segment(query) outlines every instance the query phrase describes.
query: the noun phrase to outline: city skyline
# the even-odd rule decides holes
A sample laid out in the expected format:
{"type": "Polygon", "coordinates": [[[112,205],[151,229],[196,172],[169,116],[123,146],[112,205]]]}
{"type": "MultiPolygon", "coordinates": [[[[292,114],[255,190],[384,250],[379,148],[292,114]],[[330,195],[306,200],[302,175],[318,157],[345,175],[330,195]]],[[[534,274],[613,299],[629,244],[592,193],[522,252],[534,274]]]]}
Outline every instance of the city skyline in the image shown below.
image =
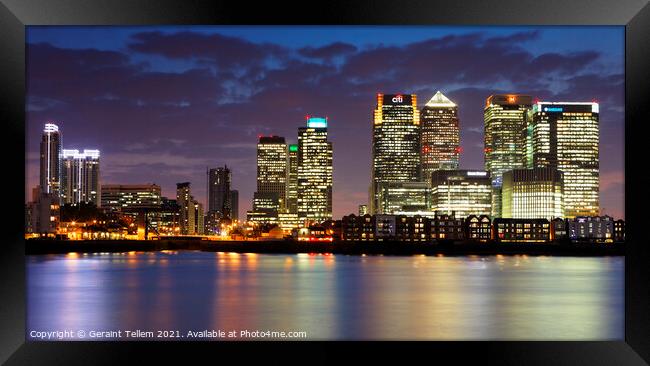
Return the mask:
{"type": "MultiPolygon", "coordinates": [[[[71,45],[89,45],[88,40],[69,38],[67,46],[38,43],[48,38],[37,32],[47,33],[47,26],[28,31],[28,73],[29,85],[26,202],[32,187],[38,183],[38,160],[34,168],[34,148],[47,120],[60,124],[63,146],[95,146],[102,151],[102,184],[156,183],[162,187],[163,195],[172,198],[176,182],[192,181],[192,194],[199,202],[205,203],[205,166],[233,166],[233,188],[240,190],[240,216],[249,209],[255,182],[255,145],[258,134],[285,136],[288,144],[296,144],[295,132],[306,114],[330,116],[330,139],[334,145],[334,217],[356,212],[359,204],[367,204],[372,117],[376,93],[415,93],[423,104],[439,90],[458,105],[461,134],[461,169],[483,169],[482,112],[486,96],[501,93],[528,94],[541,101],[599,101],[601,108],[601,206],[609,216],[623,217],[623,133],[622,64],[617,65],[611,54],[624,45],[610,40],[609,46],[593,52],[582,50],[567,52],[560,43],[552,52],[539,44],[548,38],[544,29],[531,32],[530,27],[515,27],[454,35],[433,34],[427,42],[413,37],[411,43],[380,45],[364,48],[343,37],[340,42],[299,48],[288,53],[286,44],[256,43],[245,38],[202,32],[173,33],[167,26],[165,32],[153,33],[143,28],[132,31],[127,48],[79,49],[71,45]],[[373,57],[392,52],[400,56],[424,51],[433,60],[434,51],[456,55],[489,50],[496,60],[508,60],[507,55],[525,56],[518,72],[505,73],[505,65],[495,68],[496,80],[484,79],[475,67],[463,69],[484,84],[503,86],[489,88],[458,74],[458,66],[430,67],[434,72],[428,72],[414,60],[376,62],[373,57]],[[262,69],[263,85],[249,84],[263,91],[246,90],[240,84],[236,93],[228,92],[212,107],[210,93],[224,93],[221,88],[202,83],[201,79],[218,80],[218,73],[228,69],[262,69]],[[176,43],[179,37],[196,42],[214,43],[252,53],[242,53],[238,57],[259,57],[257,65],[238,65],[237,59],[225,60],[216,55],[189,55],[176,43]],[[94,75],[100,70],[117,73],[132,72],[126,79],[117,79],[132,87],[121,88],[105,75],[94,75]],[[70,65],[76,65],[81,75],[102,79],[101,86],[83,85],[79,76],[71,77],[70,65]],[[311,91],[309,80],[317,75],[322,92],[311,91]],[[92,97],[87,105],[77,104],[89,96],[81,95],[84,89],[92,97]],[[243,109],[260,108],[263,118],[243,109]],[[218,111],[217,117],[205,118],[204,111],[218,111]],[[53,68],[62,71],[52,76],[44,73],[53,68]],[[54,84],[61,85],[60,94],[53,94],[54,84]],[[204,76],[196,65],[207,65],[204,76]],[[166,85],[174,85],[182,90],[167,90],[166,85]],[[184,126],[171,122],[193,120],[184,126]],[[134,62],[150,62],[138,69],[134,62]],[[332,97],[340,88],[340,100],[332,97]],[[387,70],[401,74],[393,78],[387,70]],[[127,111],[134,112],[134,118],[126,116],[127,111]],[[529,50],[522,45],[536,45],[529,50]]],[[[198,53],[208,51],[196,45],[198,53]]]]}

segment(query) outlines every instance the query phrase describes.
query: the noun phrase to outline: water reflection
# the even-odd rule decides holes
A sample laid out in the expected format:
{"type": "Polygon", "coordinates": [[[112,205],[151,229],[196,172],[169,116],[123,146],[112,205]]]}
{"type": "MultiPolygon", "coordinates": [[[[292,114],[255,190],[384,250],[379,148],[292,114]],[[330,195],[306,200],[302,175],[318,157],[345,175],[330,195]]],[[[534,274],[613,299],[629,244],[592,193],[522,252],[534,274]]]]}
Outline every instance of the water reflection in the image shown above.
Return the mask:
{"type": "Polygon", "coordinates": [[[508,340],[567,339],[586,340],[623,338],[623,319],[624,257],[584,258],[533,256],[414,256],[410,257],[321,255],[316,254],[272,255],[230,253],[170,252],[161,253],[81,254],[34,256],[28,257],[28,330],[86,329],[117,330],[123,329],[199,331],[204,329],[306,331],[309,339],[357,339],[508,340]]]}

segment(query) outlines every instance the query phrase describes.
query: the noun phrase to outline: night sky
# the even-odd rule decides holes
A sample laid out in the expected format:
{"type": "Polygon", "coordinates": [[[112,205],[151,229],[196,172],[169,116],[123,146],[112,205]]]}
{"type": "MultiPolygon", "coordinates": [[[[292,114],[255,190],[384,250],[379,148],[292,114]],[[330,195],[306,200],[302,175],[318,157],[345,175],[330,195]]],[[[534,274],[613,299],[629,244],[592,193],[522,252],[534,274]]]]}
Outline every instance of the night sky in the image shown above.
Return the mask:
{"type": "Polygon", "coordinates": [[[304,115],[327,116],[334,155],[333,217],[357,212],[357,206],[367,202],[371,165],[371,125],[376,93],[417,93],[419,104],[424,104],[438,89],[458,105],[461,128],[461,169],[483,169],[483,107],[487,96],[497,93],[526,93],[542,101],[596,101],[600,103],[601,206],[606,214],[624,219],[624,27],[201,27],[27,27],[27,136],[25,201],[30,200],[31,188],[38,184],[39,141],[43,126],[48,120],[60,125],[64,148],[96,148],[101,150],[101,183],[158,183],[166,197],[175,197],[175,183],[190,180],[194,197],[205,204],[206,168],[227,165],[232,168],[233,188],[240,191],[240,218],[249,210],[256,183],[256,142],[258,135],[279,135],[297,143],[297,128],[305,124],[304,115]]]}

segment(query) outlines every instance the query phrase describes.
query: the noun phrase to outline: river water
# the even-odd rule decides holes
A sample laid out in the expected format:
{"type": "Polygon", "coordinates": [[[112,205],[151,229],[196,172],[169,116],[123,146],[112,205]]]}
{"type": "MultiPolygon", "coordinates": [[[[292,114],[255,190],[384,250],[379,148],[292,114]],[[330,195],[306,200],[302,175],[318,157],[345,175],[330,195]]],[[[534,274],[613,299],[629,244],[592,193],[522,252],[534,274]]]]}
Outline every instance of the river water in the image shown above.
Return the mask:
{"type": "Polygon", "coordinates": [[[29,256],[27,260],[27,340],[72,340],[252,340],[275,339],[300,340],[622,340],[624,336],[624,257],[478,256],[405,256],[283,255],[220,253],[179,251],[29,256]]]}

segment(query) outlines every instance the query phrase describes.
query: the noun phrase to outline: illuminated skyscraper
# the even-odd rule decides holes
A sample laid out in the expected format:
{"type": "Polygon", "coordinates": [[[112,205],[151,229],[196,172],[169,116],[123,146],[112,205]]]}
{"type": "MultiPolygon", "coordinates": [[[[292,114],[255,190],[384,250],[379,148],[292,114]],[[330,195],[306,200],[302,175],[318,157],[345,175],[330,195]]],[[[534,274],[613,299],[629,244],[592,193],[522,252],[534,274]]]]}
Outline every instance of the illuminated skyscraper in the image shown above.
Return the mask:
{"type": "Polygon", "coordinates": [[[531,169],[517,169],[505,172],[503,176],[502,197],[502,218],[531,219],[544,218],[550,220],[560,217],[564,217],[562,173],[553,167],[540,167],[531,169]]]}
{"type": "Polygon", "coordinates": [[[299,146],[296,144],[291,144],[288,148],[288,156],[289,162],[288,167],[287,190],[287,195],[286,193],[287,201],[287,213],[297,213],[298,191],[298,166],[299,146]]]}
{"type": "Polygon", "coordinates": [[[307,117],[307,127],[301,127],[298,131],[298,173],[297,180],[298,184],[297,201],[298,217],[302,220],[321,222],[332,218],[332,181],[333,157],[332,144],[327,139],[328,119],[319,117],[307,117]]]}
{"type": "Polygon", "coordinates": [[[532,167],[551,167],[563,172],[563,185],[564,189],[563,204],[566,217],[571,218],[578,216],[599,216],[599,107],[598,103],[560,102],[538,102],[533,105],[528,117],[528,165],[532,167]]]}
{"type": "Polygon", "coordinates": [[[436,170],[456,170],[459,166],[460,144],[460,135],[457,105],[450,100],[439,91],[425,104],[421,111],[421,136],[420,134],[422,180],[429,182],[431,178],[431,173],[436,170]]]}
{"type": "Polygon", "coordinates": [[[204,216],[203,207],[191,194],[189,182],[185,182],[181,183],[177,183],[177,194],[176,203],[179,208],[179,217],[180,235],[198,235],[204,233],[204,216]]]}
{"type": "Polygon", "coordinates": [[[194,211],[190,209],[192,198],[190,192],[190,182],[185,182],[181,183],[177,183],[177,188],[176,203],[179,208],[179,219],[180,235],[186,235],[190,233],[190,222],[194,222],[194,211]]]}
{"type": "Polygon", "coordinates": [[[415,94],[401,94],[391,95],[377,94],[377,103],[374,113],[372,151],[372,165],[370,193],[370,214],[382,213],[379,209],[379,199],[380,185],[384,183],[401,182],[415,182],[420,180],[420,113],[417,107],[417,98],[415,94]]]}
{"type": "Polygon", "coordinates": [[[431,211],[435,211],[436,213],[449,215],[454,214],[456,218],[465,218],[470,215],[490,215],[491,210],[492,192],[490,176],[488,172],[482,171],[454,170],[439,170],[432,173],[431,188],[431,211]]]}
{"type": "Polygon", "coordinates": [[[286,207],[287,179],[288,163],[287,146],[284,137],[274,136],[265,137],[261,136],[257,146],[257,193],[276,193],[279,201],[278,204],[281,210],[286,207]]]}
{"type": "Polygon", "coordinates": [[[503,173],[508,170],[526,168],[526,125],[527,113],[532,104],[532,98],[526,95],[508,94],[506,95],[493,95],[487,98],[484,113],[484,152],[485,168],[490,174],[492,180],[493,190],[492,217],[501,217],[501,190],[503,173]]]}
{"type": "Polygon", "coordinates": [[[99,158],[100,154],[99,150],[93,150],[85,149],[82,153],[77,150],[71,150],[63,149],[61,156],[62,161],[61,178],[61,188],[60,192],[62,204],[92,203],[100,208],[100,173],[99,158]]]}
{"type": "Polygon", "coordinates": [[[40,146],[40,187],[41,193],[52,194],[58,199],[60,188],[60,176],[61,172],[60,168],[61,164],[60,158],[61,152],[61,136],[57,124],[47,123],[45,125],[40,146]]]}
{"type": "Polygon", "coordinates": [[[222,167],[214,168],[208,170],[207,174],[208,186],[208,213],[215,213],[218,218],[231,218],[232,214],[232,206],[230,190],[232,177],[230,169],[226,166],[222,167]]]}

